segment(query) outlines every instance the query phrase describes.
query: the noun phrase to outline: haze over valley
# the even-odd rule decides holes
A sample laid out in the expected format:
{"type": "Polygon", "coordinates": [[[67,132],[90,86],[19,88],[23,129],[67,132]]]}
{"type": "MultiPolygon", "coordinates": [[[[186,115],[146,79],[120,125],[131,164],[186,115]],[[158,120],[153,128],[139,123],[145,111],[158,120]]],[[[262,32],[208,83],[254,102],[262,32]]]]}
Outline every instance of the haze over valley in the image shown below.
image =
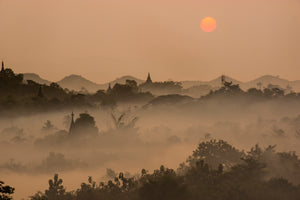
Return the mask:
{"type": "Polygon", "coordinates": [[[300,1],[300,0],[277,1],[271,0],[232,0],[228,1],[214,0],[171,0],[148,1],[134,0],[0,0],[0,200],[300,200],[300,1]]]}

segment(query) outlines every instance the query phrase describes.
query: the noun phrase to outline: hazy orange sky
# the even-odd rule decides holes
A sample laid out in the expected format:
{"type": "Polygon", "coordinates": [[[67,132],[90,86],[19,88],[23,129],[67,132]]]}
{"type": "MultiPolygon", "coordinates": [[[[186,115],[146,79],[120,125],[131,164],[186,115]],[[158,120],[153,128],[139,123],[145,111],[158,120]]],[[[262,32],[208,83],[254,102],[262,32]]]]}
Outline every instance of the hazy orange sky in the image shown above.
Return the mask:
{"type": "Polygon", "coordinates": [[[294,0],[0,0],[0,59],[4,59],[7,65],[19,73],[24,72],[34,72],[49,80],[57,81],[67,75],[74,74],[79,74],[93,81],[100,83],[125,75],[131,75],[141,78],[146,78],[147,72],[151,72],[153,80],[164,80],[168,79],[179,80],[207,80],[215,78],[221,74],[225,74],[240,80],[248,80],[264,74],[278,75],[291,80],[300,79],[300,0],[294,0]],[[218,24],[216,31],[209,33],[203,32],[200,27],[201,19],[207,16],[215,17],[218,24]]]}

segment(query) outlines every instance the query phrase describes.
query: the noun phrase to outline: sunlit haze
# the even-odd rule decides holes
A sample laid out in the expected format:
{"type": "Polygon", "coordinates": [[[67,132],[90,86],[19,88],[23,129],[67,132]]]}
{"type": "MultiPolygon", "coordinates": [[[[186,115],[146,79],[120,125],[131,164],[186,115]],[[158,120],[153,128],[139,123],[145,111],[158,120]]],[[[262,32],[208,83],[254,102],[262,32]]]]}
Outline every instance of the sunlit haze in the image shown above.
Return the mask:
{"type": "Polygon", "coordinates": [[[18,73],[33,72],[48,80],[57,81],[67,75],[74,74],[79,74],[95,82],[102,83],[129,74],[139,78],[145,78],[150,71],[154,80],[210,80],[222,74],[226,74],[239,80],[249,80],[265,74],[277,75],[290,80],[300,79],[300,11],[300,0],[283,1],[263,0],[242,1],[238,0],[186,0],[157,0],[151,1],[129,0],[46,0],[42,1],[38,0],[0,0],[0,55],[3,60],[18,73]],[[202,19],[207,16],[213,16],[218,21],[218,29],[208,34],[202,31],[199,25],[202,19]]]}

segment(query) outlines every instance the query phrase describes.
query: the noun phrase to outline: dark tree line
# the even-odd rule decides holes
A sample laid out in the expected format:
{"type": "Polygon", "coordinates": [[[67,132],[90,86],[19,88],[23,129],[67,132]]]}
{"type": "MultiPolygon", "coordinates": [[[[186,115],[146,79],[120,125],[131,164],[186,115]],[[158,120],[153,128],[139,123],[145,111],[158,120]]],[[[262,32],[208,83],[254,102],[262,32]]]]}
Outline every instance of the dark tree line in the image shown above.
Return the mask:
{"type": "MultiPolygon", "coordinates": [[[[280,174],[272,173],[274,163],[269,163],[267,157],[272,153],[285,162],[289,162],[298,168],[294,171],[290,171],[291,175],[299,176],[300,172],[300,166],[298,157],[292,153],[275,153],[274,146],[270,146],[263,150],[257,145],[252,148],[250,152],[245,153],[236,149],[224,141],[218,141],[214,140],[201,143],[186,163],[181,165],[177,171],[163,166],[151,173],[143,169],[138,177],[125,177],[123,173],[120,173],[110,180],[106,182],[96,183],[90,176],[87,183],[82,183],[80,188],[75,191],[67,192],[64,187],[62,179],[59,179],[57,173],[53,180],[49,180],[49,188],[44,193],[39,192],[30,198],[33,200],[82,200],[88,199],[107,200],[183,200],[245,200],[281,200],[285,199],[294,200],[298,200],[300,196],[300,186],[295,181],[291,182],[280,174]]],[[[289,171],[288,166],[283,163],[280,167],[287,167],[285,170],[289,171]]]]}
{"type": "Polygon", "coordinates": [[[52,110],[59,110],[63,108],[86,107],[95,107],[99,106],[108,107],[114,107],[119,102],[124,102],[128,101],[135,102],[144,101],[146,102],[153,98],[152,94],[148,92],[141,92],[135,80],[126,80],[126,84],[115,84],[111,89],[111,87],[106,91],[100,90],[93,94],[89,94],[88,92],[76,91],[71,91],[62,88],[56,83],[52,83],[49,85],[37,83],[31,80],[23,81],[23,74],[15,74],[12,70],[8,68],[0,72],[0,104],[1,112],[6,112],[11,115],[15,111],[19,114],[23,112],[25,113],[52,110]]]}
{"type": "Polygon", "coordinates": [[[255,88],[250,88],[246,91],[244,91],[240,88],[239,84],[234,84],[231,82],[226,82],[224,79],[222,82],[222,87],[216,90],[211,90],[209,94],[205,96],[207,97],[222,96],[236,96],[257,97],[271,98],[280,97],[285,97],[283,96],[290,97],[299,97],[299,94],[296,93],[291,90],[287,94],[286,91],[278,86],[273,85],[269,84],[268,87],[262,89],[261,86],[259,89],[255,88]]]}
{"type": "MultiPolygon", "coordinates": [[[[184,92],[180,82],[167,81],[165,82],[148,82],[138,85],[136,81],[127,79],[125,84],[121,84],[117,83],[106,90],[100,90],[93,94],[91,94],[86,91],[71,91],[61,88],[57,83],[53,83],[46,85],[39,84],[31,80],[23,81],[23,74],[15,74],[12,70],[8,68],[0,72],[0,106],[1,112],[5,112],[9,115],[18,114],[16,115],[38,112],[66,109],[78,107],[78,108],[102,107],[113,108],[119,103],[127,102],[134,103],[138,102],[145,103],[158,102],[162,101],[168,103],[176,102],[181,99],[186,99],[191,98],[187,96],[180,96],[184,92]],[[156,100],[152,94],[159,95],[168,95],[166,96],[159,96],[156,100]]],[[[247,100],[253,100],[260,101],[272,99],[294,99],[299,100],[300,95],[291,90],[288,94],[281,88],[271,85],[263,89],[251,88],[247,91],[243,91],[237,84],[233,84],[224,80],[222,87],[216,90],[211,90],[209,94],[199,99],[216,99],[220,97],[234,97],[236,101],[239,96],[247,100]]]]}

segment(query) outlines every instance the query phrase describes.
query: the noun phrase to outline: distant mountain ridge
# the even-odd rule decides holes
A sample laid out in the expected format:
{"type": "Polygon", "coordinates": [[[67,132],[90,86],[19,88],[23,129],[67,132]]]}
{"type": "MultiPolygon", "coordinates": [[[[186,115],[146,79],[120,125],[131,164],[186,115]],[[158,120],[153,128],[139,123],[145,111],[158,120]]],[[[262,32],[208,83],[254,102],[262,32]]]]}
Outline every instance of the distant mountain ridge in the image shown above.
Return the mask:
{"type": "Polygon", "coordinates": [[[91,92],[95,92],[95,91],[99,90],[100,86],[100,85],[89,80],[79,75],[70,75],[63,78],[63,79],[57,82],[61,87],[66,88],[70,90],[79,91],[83,89],[84,88],[89,91],[91,92]]]}
{"type": "MultiPolygon", "coordinates": [[[[57,82],[61,87],[71,90],[80,91],[83,87],[90,92],[95,92],[100,89],[104,90],[108,88],[109,83],[111,83],[112,88],[115,83],[124,84],[128,80],[135,80],[139,84],[145,82],[145,81],[129,75],[117,78],[113,81],[101,84],[93,82],[85,78],[80,75],[69,75],[57,82]]],[[[261,83],[261,87],[264,88],[268,86],[269,84],[276,85],[280,86],[281,88],[285,88],[289,85],[295,92],[300,92],[300,80],[292,81],[280,78],[279,76],[265,75],[247,82],[243,82],[232,78],[228,76],[225,76],[226,81],[231,81],[235,84],[239,84],[242,89],[246,90],[250,88],[259,88],[258,83],[261,83]]],[[[204,85],[208,85],[212,87],[212,88],[216,88],[221,87],[221,76],[217,78],[210,81],[181,81],[182,85],[185,89],[195,86],[204,85]]],[[[41,78],[38,74],[32,73],[24,73],[24,80],[32,80],[38,83],[43,84],[50,84],[51,81],[41,78]]]]}
{"type": "Polygon", "coordinates": [[[51,83],[51,82],[45,79],[41,78],[38,74],[32,73],[24,73],[23,76],[24,74],[24,78],[25,82],[27,80],[32,80],[40,84],[47,84],[47,85],[51,83]]]}
{"type": "MultiPolygon", "coordinates": [[[[293,91],[300,92],[300,80],[292,81],[280,78],[279,76],[265,75],[247,82],[245,82],[239,81],[228,76],[225,76],[225,80],[234,84],[239,84],[242,89],[246,90],[250,88],[259,88],[258,84],[261,83],[261,87],[262,89],[268,87],[269,84],[276,85],[282,88],[286,88],[288,86],[292,87],[293,91]]],[[[217,78],[210,81],[182,81],[182,84],[184,88],[186,88],[197,85],[209,85],[213,87],[221,87],[221,76],[217,78]]]]}
{"type": "MultiPolygon", "coordinates": [[[[123,76],[112,81],[107,83],[101,84],[96,83],[89,80],[80,75],[74,75],[74,74],[65,77],[57,82],[62,88],[66,88],[70,90],[79,91],[83,88],[89,91],[90,92],[95,92],[98,90],[104,90],[108,88],[109,84],[113,87],[116,83],[123,84],[128,80],[134,80],[139,84],[145,81],[141,80],[132,76],[123,76]]],[[[24,73],[24,80],[32,80],[40,84],[46,84],[48,85],[52,82],[42,78],[37,74],[33,73],[24,73]]]]}
{"type": "MultiPolygon", "coordinates": [[[[181,81],[183,88],[189,88],[194,86],[203,85],[210,85],[212,87],[220,87],[221,85],[221,76],[219,76],[219,77],[210,81],[181,81]]],[[[239,81],[232,78],[228,76],[226,76],[226,81],[232,81],[234,85],[235,84],[240,84],[243,83],[239,81]]]]}

